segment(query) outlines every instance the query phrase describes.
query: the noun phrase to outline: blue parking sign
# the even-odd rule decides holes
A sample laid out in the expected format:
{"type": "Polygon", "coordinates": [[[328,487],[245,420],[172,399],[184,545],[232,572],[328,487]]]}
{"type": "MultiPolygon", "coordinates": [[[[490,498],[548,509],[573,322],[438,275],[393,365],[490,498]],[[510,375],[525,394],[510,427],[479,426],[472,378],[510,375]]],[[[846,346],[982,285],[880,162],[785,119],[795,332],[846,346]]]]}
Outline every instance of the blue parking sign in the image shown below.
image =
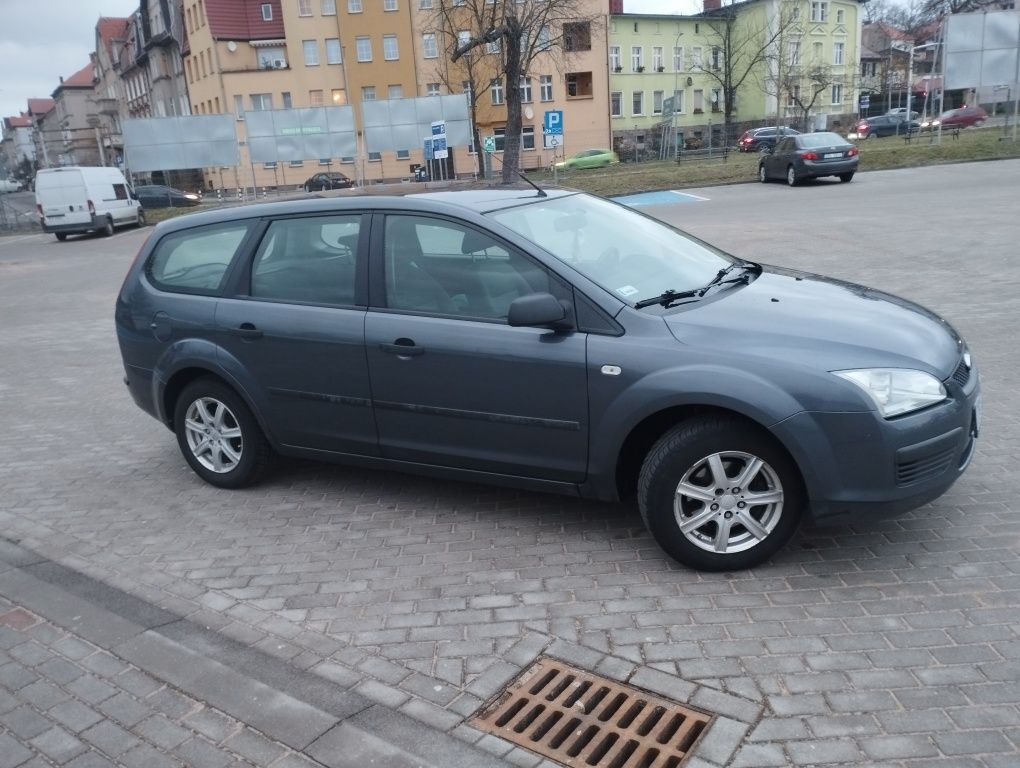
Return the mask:
{"type": "Polygon", "coordinates": [[[544,123],[543,127],[544,133],[552,135],[563,135],[563,112],[560,110],[549,110],[544,113],[544,123]]]}

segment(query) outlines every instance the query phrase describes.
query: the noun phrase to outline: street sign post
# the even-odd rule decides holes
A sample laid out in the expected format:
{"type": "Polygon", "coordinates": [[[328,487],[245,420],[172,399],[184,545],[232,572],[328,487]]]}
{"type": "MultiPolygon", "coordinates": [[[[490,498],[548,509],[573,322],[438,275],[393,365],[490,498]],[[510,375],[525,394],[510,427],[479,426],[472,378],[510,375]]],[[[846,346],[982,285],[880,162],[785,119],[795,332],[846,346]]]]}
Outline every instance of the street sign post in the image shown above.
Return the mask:
{"type": "Polygon", "coordinates": [[[552,134],[544,134],[544,147],[547,149],[556,149],[563,145],[563,139],[562,135],[552,134]]]}
{"type": "Polygon", "coordinates": [[[563,135],[563,112],[560,110],[549,110],[544,113],[544,122],[543,127],[544,133],[551,135],[563,135]]]}
{"type": "Polygon", "coordinates": [[[486,136],[483,140],[483,150],[487,153],[492,153],[496,151],[496,142],[494,136],[486,136]]]}

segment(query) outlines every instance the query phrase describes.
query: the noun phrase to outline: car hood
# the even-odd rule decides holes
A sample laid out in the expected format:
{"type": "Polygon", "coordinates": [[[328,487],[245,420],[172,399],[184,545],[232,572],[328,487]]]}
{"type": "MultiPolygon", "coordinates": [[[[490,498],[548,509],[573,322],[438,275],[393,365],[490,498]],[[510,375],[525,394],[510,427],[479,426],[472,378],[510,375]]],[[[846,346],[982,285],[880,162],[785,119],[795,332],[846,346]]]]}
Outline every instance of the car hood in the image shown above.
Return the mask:
{"type": "Polygon", "coordinates": [[[680,343],[770,361],[781,359],[823,370],[881,367],[911,368],[928,371],[943,380],[953,373],[963,350],[963,342],[951,325],[937,315],[913,302],[870,288],[817,275],[765,266],[761,275],[748,285],[722,288],[700,302],[683,305],[664,315],[667,326],[680,343]]]}

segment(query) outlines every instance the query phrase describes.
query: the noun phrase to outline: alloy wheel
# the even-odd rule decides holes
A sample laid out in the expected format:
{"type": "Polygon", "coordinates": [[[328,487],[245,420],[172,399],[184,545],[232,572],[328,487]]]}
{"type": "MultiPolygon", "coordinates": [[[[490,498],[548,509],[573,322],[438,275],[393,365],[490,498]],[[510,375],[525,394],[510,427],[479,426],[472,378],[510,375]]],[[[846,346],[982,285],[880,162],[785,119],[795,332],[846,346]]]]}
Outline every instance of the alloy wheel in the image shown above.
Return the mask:
{"type": "Polygon", "coordinates": [[[188,447],[197,461],[209,471],[219,474],[227,473],[236,468],[242,457],[243,441],[241,428],[234,414],[225,404],[211,397],[203,397],[195,400],[189,405],[185,417],[185,429],[188,447]]]}

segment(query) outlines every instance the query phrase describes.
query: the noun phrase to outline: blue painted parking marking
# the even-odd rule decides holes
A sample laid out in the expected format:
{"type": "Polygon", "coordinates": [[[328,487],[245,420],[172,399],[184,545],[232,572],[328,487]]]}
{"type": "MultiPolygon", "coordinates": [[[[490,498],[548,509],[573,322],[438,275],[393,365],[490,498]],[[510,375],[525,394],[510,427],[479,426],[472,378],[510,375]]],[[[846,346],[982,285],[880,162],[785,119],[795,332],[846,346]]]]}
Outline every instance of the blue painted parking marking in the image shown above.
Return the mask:
{"type": "Polygon", "coordinates": [[[615,197],[611,199],[617,202],[632,207],[650,205],[665,205],[679,203],[685,203],[708,200],[706,198],[687,193],[668,190],[615,197]]]}

